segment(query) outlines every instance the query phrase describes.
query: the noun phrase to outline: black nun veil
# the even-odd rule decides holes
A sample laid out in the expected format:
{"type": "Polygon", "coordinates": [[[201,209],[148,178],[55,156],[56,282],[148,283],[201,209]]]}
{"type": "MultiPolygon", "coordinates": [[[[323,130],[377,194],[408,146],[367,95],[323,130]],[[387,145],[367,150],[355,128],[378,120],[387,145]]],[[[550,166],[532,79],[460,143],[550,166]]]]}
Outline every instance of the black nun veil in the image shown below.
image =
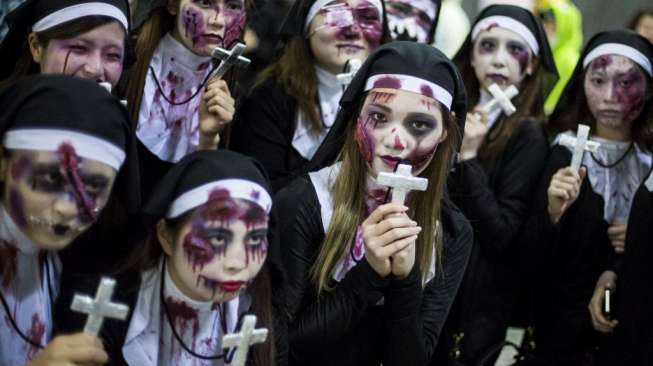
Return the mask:
{"type": "Polygon", "coordinates": [[[457,123],[460,131],[464,131],[464,126],[466,118],[466,98],[465,89],[461,78],[453,62],[440,51],[430,46],[407,41],[397,41],[383,45],[367,58],[344,93],[340,101],[341,108],[332,127],[309,164],[309,171],[316,171],[335,162],[343,146],[349,124],[355,122],[366,93],[364,89],[368,78],[380,74],[401,74],[411,76],[431,82],[443,88],[452,95],[451,112],[455,113],[457,123]]]}

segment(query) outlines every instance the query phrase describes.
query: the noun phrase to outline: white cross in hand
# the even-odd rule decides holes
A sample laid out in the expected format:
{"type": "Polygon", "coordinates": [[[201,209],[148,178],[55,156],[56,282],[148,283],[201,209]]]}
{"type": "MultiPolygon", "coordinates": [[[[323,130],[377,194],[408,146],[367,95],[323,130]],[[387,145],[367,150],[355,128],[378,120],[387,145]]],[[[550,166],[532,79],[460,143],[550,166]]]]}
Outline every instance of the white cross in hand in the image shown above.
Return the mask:
{"type": "Polygon", "coordinates": [[[209,79],[217,78],[218,79],[222,78],[231,66],[246,67],[250,64],[250,60],[243,56],[241,56],[245,49],[245,44],[239,42],[233,46],[231,50],[227,50],[217,46],[211,53],[211,57],[217,59],[222,60],[218,66],[212,73],[209,79]]]}
{"type": "Polygon", "coordinates": [[[488,87],[488,90],[494,98],[480,108],[488,114],[495,106],[497,103],[501,107],[506,115],[509,116],[516,112],[515,106],[511,103],[511,99],[519,94],[518,89],[514,85],[510,85],[505,91],[500,88],[497,84],[493,84],[488,87]]]}
{"type": "Polygon", "coordinates": [[[570,166],[574,171],[578,171],[581,165],[584,151],[596,152],[600,146],[600,143],[588,139],[590,127],[579,123],[576,138],[566,135],[561,135],[559,144],[573,148],[573,153],[570,166]]]}
{"type": "Polygon", "coordinates": [[[243,319],[242,325],[239,333],[229,334],[225,335],[222,340],[222,348],[231,348],[236,347],[235,355],[234,356],[229,364],[231,366],[244,366],[246,361],[248,352],[251,345],[265,342],[268,332],[266,328],[255,329],[256,320],[256,316],[252,315],[246,315],[243,319]]]}
{"type": "Polygon", "coordinates": [[[71,305],[71,309],[78,312],[88,314],[88,316],[84,330],[85,333],[97,336],[101,328],[104,318],[106,317],[124,320],[129,312],[129,306],[117,303],[111,303],[111,299],[115,285],[115,280],[107,277],[103,277],[97,290],[95,299],[85,295],[76,294],[71,305]]]}
{"type": "MultiPolygon", "coordinates": [[[[99,82],[99,85],[106,89],[109,93],[112,93],[112,87],[110,83],[108,82],[99,82]]],[[[121,104],[123,104],[123,106],[127,107],[127,100],[120,100],[121,104]]]]}
{"type": "Polygon", "coordinates": [[[346,67],[347,72],[338,74],[336,75],[338,83],[342,85],[346,89],[353,79],[357,72],[360,68],[362,66],[362,62],[358,59],[349,59],[347,63],[347,69],[346,67]]]}
{"type": "Polygon", "coordinates": [[[392,173],[382,172],[378,174],[377,181],[378,184],[392,188],[392,203],[395,203],[403,205],[405,202],[406,195],[413,190],[425,191],[428,184],[428,178],[413,177],[411,173],[412,169],[411,165],[405,164],[398,164],[396,171],[396,173],[392,173]]]}

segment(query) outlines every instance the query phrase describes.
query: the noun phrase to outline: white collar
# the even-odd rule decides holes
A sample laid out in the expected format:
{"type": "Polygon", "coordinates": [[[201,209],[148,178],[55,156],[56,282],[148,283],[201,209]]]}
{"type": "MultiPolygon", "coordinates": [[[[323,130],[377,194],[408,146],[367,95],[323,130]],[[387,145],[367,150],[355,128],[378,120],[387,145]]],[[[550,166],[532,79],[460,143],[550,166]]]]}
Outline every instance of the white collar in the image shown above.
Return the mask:
{"type": "MultiPolygon", "coordinates": [[[[190,50],[184,45],[172,36],[169,31],[161,40],[157,48],[156,53],[160,53],[166,56],[173,57],[175,62],[196,71],[198,66],[211,60],[211,56],[201,56],[196,54],[190,50]]],[[[164,62],[170,60],[165,60],[164,62]]]]}
{"type": "Polygon", "coordinates": [[[26,236],[11,217],[11,216],[4,206],[0,204],[0,215],[2,215],[2,219],[0,222],[0,237],[8,243],[14,244],[19,251],[25,254],[36,254],[42,249],[34,243],[31,239],[26,236]]]}

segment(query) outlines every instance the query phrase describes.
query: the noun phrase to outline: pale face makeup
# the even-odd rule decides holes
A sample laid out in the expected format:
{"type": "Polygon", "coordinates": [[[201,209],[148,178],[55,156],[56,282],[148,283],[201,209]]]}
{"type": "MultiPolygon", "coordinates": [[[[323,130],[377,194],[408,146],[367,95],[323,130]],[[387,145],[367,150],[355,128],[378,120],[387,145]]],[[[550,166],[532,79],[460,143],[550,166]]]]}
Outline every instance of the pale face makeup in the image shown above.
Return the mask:
{"type": "MultiPolygon", "coordinates": [[[[115,21],[97,27],[89,31],[68,39],[52,39],[45,48],[37,45],[38,51],[32,47],[32,52],[35,62],[40,64],[41,74],[65,74],[99,82],[109,82],[113,87],[117,84],[122,72],[123,66],[125,31],[119,22],[115,21]]],[[[34,37],[35,33],[29,36],[34,37]]]]}
{"type": "Polygon", "coordinates": [[[225,189],[218,189],[211,193],[211,197],[208,203],[195,209],[183,223],[174,238],[174,246],[166,251],[169,259],[169,269],[172,279],[180,290],[191,299],[198,301],[224,302],[234,298],[252,282],[262,267],[267,256],[267,241],[268,215],[261,207],[249,201],[231,198],[229,191],[225,189]]]}
{"type": "Polygon", "coordinates": [[[642,69],[630,59],[619,55],[603,55],[592,61],[586,71],[584,81],[584,89],[590,111],[598,124],[611,128],[630,128],[630,123],[640,115],[644,107],[647,84],[647,79],[642,69]]]}
{"type": "Polygon", "coordinates": [[[375,177],[381,172],[393,172],[400,161],[408,161],[413,166],[412,175],[417,176],[428,166],[434,155],[437,147],[446,137],[442,112],[440,104],[434,99],[430,97],[403,90],[387,88],[374,88],[368,93],[357,122],[356,139],[359,149],[370,169],[370,175],[375,177]]]}
{"type": "Polygon", "coordinates": [[[495,83],[504,89],[514,84],[518,89],[525,77],[533,72],[534,58],[531,50],[525,40],[518,34],[507,29],[495,26],[487,30],[481,31],[474,42],[471,63],[478,81],[482,88],[487,89],[491,85],[495,83]]]}
{"type": "Polygon", "coordinates": [[[58,152],[27,150],[10,150],[8,156],[3,156],[4,180],[3,205],[22,232],[41,248],[48,250],[59,250],[68,245],[94,222],[108,201],[117,171],[108,165],[95,160],[77,156],[74,147],[64,143],[58,152]]]}
{"type": "Polygon", "coordinates": [[[342,72],[346,61],[353,58],[365,60],[369,54],[379,46],[382,33],[382,19],[379,10],[370,2],[366,0],[351,0],[343,1],[339,0],[331,2],[321,9],[311,22],[308,31],[308,38],[311,50],[318,65],[330,72],[336,74],[342,72]]]}
{"type": "Polygon", "coordinates": [[[199,56],[210,56],[213,49],[220,47],[226,49],[231,49],[241,37],[244,31],[247,17],[244,0],[180,0],[178,5],[171,13],[175,14],[176,23],[172,33],[173,37],[183,44],[188,49],[199,56]]]}
{"type": "Polygon", "coordinates": [[[434,1],[428,0],[424,1],[404,0],[384,0],[386,8],[389,27],[394,39],[406,39],[414,40],[421,43],[426,43],[437,13],[437,6],[434,1]]]}

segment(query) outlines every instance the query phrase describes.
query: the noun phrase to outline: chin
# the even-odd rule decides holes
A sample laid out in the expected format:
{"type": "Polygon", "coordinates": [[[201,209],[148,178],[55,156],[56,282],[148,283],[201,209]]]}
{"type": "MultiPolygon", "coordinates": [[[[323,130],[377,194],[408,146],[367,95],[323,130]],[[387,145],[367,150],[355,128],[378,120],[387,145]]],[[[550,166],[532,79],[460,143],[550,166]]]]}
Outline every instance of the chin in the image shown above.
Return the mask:
{"type": "Polygon", "coordinates": [[[38,247],[45,250],[58,251],[63,249],[69,245],[74,239],[74,237],[58,237],[54,238],[53,235],[42,235],[37,238],[31,238],[38,247]]]}

